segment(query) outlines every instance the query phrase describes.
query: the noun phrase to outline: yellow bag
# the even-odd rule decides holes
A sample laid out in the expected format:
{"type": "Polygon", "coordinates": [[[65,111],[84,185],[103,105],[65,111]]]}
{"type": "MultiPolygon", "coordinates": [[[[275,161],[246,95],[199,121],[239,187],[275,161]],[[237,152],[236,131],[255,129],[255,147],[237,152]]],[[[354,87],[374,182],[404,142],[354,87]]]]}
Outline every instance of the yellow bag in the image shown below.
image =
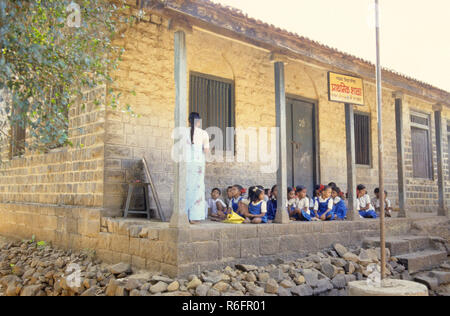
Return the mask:
{"type": "Polygon", "coordinates": [[[223,223],[238,224],[242,224],[245,220],[244,218],[240,216],[236,213],[233,211],[230,212],[232,213],[227,215],[227,219],[223,221],[223,223]]]}

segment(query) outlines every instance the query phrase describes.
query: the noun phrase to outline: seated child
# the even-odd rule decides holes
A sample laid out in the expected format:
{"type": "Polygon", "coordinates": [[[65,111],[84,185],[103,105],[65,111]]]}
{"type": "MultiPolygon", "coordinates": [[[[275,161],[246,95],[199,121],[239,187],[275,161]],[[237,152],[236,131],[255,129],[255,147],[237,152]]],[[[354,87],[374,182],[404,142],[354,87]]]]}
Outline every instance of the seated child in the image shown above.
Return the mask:
{"type": "Polygon", "coordinates": [[[364,185],[361,184],[357,186],[357,194],[358,208],[359,214],[361,218],[377,218],[377,215],[373,206],[371,202],[371,200],[364,185]]]}
{"type": "Polygon", "coordinates": [[[298,201],[295,188],[288,187],[288,198],[287,209],[290,219],[294,221],[296,220],[300,220],[300,216],[301,212],[300,211],[297,207],[298,201]]]}
{"type": "MultiPolygon", "coordinates": [[[[380,213],[380,192],[379,188],[376,188],[374,191],[375,196],[377,196],[373,199],[372,204],[374,205],[376,213],[379,215],[380,213]]],[[[384,205],[385,211],[385,215],[386,217],[390,217],[392,216],[391,211],[392,213],[392,208],[390,200],[387,197],[389,192],[385,191],[385,201],[384,205]]]]}
{"type": "Polygon", "coordinates": [[[233,197],[233,195],[232,190],[233,186],[228,186],[226,190],[226,197],[225,202],[228,206],[230,202],[233,197]]]}
{"type": "Polygon", "coordinates": [[[229,211],[233,211],[239,215],[243,217],[245,216],[243,209],[245,208],[245,205],[241,202],[244,198],[242,195],[243,190],[244,190],[242,186],[238,185],[234,185],[231,190],[232,194],[232,198],[229,203],[228,207],[229,211]]]}
{"type": "Polygon", "coordinates": [[[221,191],[220,189],[216,188],[214,188],[211,193],[211,198],[208,199],[208,214],[211,218],[213,220],[225,220],[227,215],[227,213],[226,204],[220,199],[221,191]]]}
{"type": "Polygon", "coordinates": [[[316,202],[319,198],[321,195],[321,193],[324,188],[324,186],[322,185],[317,185],[314,187],[314,191],[313,196],[310,201],[310,208],[313,212],[314,211],[314,207],[316,202]]]}
{"type": "Polygon", "coordinates": [[[265,196],[264,199],[267,203],[269,201],[270,191],[270,189],[266,188],[265,190],[264,188],[264,192],[265,196]]]}
{"type": "Polygon", "coordinates": [[[334,205],[333,198],[332,200],[331,194],[332,190],[331,187],[326,186],[322,191],[321,196],[317,199],[315,203],[314,210],[316,214],[316,217],[323,221],[331,220],[335,220],[336,216],[333,211],[334,205]]]}
{"type": "Polygon", "coordinates": [[[347,211],[347,207],[345,203],[344,196],[339,187],[335,187],[331,189],[333,190],[331,195],[333,199],[334,205],[334,209],[333,211],[336,215],[338,220],[345,220],[346,218],[347,211]]]}
{"type": "Polygon", "coordinates": [[[257,187],[253,187],[251,195],[249,191],[249,196],[251,196],[251,201],[248,207],[248,213],[246,217],[252,224],[256,224],[267,223],[267,204],[264,200],[264,191],[257,187]]]}
{"type": "Polygon", "coordinates": [[[299,216],[302,221],[314,221],[318,220],[315,216],[313,210],[312,212],[309,208],[310,204],[309,198],[307,196],[307,191],[306,187],[302,186],[296,186],[298,197],[297,209],[300,210],[300,216],[299,216]]]}
{"type": "Polygon", "coordinates": [[[267,212],[268,222],[271,222],[276,219],[275,218],[277,209],[277,185],[274,185],[271,190],[270,195],[269,201],[267,203],[267,212]]]}

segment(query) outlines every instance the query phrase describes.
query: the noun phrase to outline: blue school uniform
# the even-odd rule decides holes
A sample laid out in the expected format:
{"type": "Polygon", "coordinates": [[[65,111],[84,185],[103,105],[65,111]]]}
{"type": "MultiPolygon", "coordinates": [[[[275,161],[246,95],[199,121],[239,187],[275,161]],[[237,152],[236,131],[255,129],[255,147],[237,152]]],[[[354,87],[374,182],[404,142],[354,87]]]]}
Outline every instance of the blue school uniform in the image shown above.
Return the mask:
{"type": "MultiPolygon", "coordinates": [[[[378,216],[373,208],[373,206],[367,210],[361,210],[360,208],[359,212],[360,216],[364,218],[372,218],[376,219],[378,216]]],[[[359,205],[362,208],[366,206],[371,203],[370,197],[366,194],[358,199],[359,205]]]]}
{"type": "Polygon", "coordinates": [[[275,220],[276,213],[277,209],[277,200],[275,199],[270,199],[267,203],[267,219],[272,221],[275,220]]]}
{"type": "Polygon", "coordinates": [[[364,211],[360,210],[359,213],[361,217],[366,218],[371,218],[376,219],[378,216],[374,210],[370,210],[364,211]]]}
{"type": "Polygon", "coordinates": [[[338,219],[344,220],[346,217],[347,211],[347,207],[344,200],[341,199],[338,203],[335,204],[333,209],[333,213],[336,214],[338,219]]]}
{"type": "MultiPolygon", "coordinates": [[[[255,205],[253,202],[249,204],[249,213],[253,215],[261,215],[262,213],[262,205],[267,202],[264,201],[261,201],[255,205]]],[[[268,218],[267,215],[267,211],[262,218],[261,216],[262,223],[267,223],[268,218]]]]}
{"type": "Polygon", "coordinates": [[[240,203],[243,199],[242,195],[241,197],[239,197],[236,201],[235,198],[232,198],[231,203],[231,207],[234,212],[238,213],[239,207],[239,201],[240,203]]]}
{"type": "MultiPolygon", "coordinates": [[[[328,209],[328,205],[331,198],[329,198],[324,202],[320,202],[320,200],[318,200],[318,204],[319,208],[317,212],[318,216],[321,217],[328,209]]],[[[327,220],[333,220],[335,219],[335,215],[332,209],[327,215],[327,220]]]]}
{"type": "Polygon", "coordinates": [[[289,216],[293,218],[296,220],[300,220],[300,218],[298,214],[296,214],[292,216],[289,214],[292,212],[296,210],[297,206],[297,202],[292,203],[294,204],[289,205],[290,200],[288,203],[288,208],[287,208],[289,216]]]}
{"type": "Polygon", "coordinates": [[[312,221],[312,218],[316,216],[312,214],[315,214],[313,210],[312,211],[311,209],[309,214],[304,210],[301,211],[302,216],[302,220],[305,221],[312,221]]]}

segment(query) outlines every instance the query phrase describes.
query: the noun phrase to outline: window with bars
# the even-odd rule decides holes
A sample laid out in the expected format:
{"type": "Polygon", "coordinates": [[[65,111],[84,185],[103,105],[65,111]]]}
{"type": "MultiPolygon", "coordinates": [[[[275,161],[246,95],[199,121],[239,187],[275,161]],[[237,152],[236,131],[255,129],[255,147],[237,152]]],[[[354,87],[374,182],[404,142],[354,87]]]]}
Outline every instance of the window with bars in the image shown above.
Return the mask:
{"type": "Polygon", "coordinates": [[[416,178],[428,179],[432,179],[432,164],[430,144],[430,116],[425,114],[417,113],[411,114],[411,143],[412,149],[413,171],[413,177],[416,178]]]}
{"type": "Polygon", "coordinates": [[[362,165],[366,165],[371,166],[370,138],[370,133],[371,129],[370,122],[370,115],[362,113],[355,113],[354,116],[355,141],[355,160],[356,164],[362,165]]]}
{"type": "Polygon", "coordinates": [[[197,73],[191,73],[190,78],[190,112],[198,112],[202,119],[202,128],[205,129],[209,127],[218,127],[222,130],[223,140],[223,147],[227,150],[233,150],[234,133],[227,134],[227,127],[235,127],[234,94],[234,83],[230,80],[197,73]]]}

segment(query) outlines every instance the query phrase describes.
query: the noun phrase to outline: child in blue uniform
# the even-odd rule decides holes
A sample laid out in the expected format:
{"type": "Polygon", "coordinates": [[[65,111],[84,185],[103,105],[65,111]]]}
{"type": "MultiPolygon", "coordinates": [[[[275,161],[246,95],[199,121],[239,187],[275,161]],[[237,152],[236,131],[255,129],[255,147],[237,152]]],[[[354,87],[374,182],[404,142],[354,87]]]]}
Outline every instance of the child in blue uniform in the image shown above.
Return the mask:
{"type": "MultiPolygon", "coordinates": [[[[323,185],[315,185],[313,195],[310,202],[310,210],[314,212],[315,203],[316,203],[321,195],[321,193],[324,187],[323,185]]],[[[316,214],[313,215],[316,216],[316,214]]]]}
{"type": "Polygon", "coordinates": [[[234,185],[231,190],[232,198],[229,203],[228,208],[241,216],[243,216],[244,215],[242,211],[241,203],[243,199],[242,192],[242,186],[238,185],[234,185]]]}
{"type": "MultiPolygon", "coordinates": [[[[251,201],[248,207],[248,212],[247,217],[252,224],[256,224],[267,223],[268,219],[267,218],[267,204],[264,200],[265,195],[264,190],[254,187],[252,191],[251,197],[251,201]]],[[[250,197],[250,192],[249,195],[250,197]]]]}
{"type": "Polygon", "coordinates": [[[277,209],[277,194],[278,190],[277,189],[277,185],[274,185],[271,190],[270,198],[268,202],[267,203],[267,212],[268,222],[275,220],[276,213],[277,209]]]}
{"type": "Polygon", "coordinates": [[[298,199],[297,208],[300,212],[300,220],[305,221],[312,221],[317,220],[317,219],[314,214],[309,208],[310,204],[309,198],[307,196],[307,191],[306,187],[302,186],[299,186],[295,189],[297,189],[297,193],[298,199]]]}
{"type": "Polygon", "coordinates": [[[326,186],[322,191],[321,197],[318,198],[315,203],[314,209],[316,213],[316,217],[323,221],[335,220],[336,216],[333,211],[334,203],[332,198],[331,195],[332,190],[331,187],[326,186]]]}
{"type": "Polygon", "coordinates": [[[332,190],[332,196],[334,204],[334,208],[333,210],[334,214],[336,214],[338,220],[345,220],[346,218],[347,211],[347,207],[345,203],[344,196],[339,187],[334,187],[332,190]]]}
{"type": "Polygon", "coordinates": [[[298,202],[298,199],[296,193],[296,189],[294,188],[288,187],[288,202],[287,209],[290,219],[294,221],[299,220],[300,220],[300,215],[301,213],[297,206],[298,202]]]}
{"type": "Polygon", "coordinates": [[[357,196],[358,208],[359,214],[361,218],[377,218],[377,214],[376,214],[374,206],[372,204],[370,197],[367,193],[366,188],[364,185],[361,184],[357,186],[357,196]]]}

